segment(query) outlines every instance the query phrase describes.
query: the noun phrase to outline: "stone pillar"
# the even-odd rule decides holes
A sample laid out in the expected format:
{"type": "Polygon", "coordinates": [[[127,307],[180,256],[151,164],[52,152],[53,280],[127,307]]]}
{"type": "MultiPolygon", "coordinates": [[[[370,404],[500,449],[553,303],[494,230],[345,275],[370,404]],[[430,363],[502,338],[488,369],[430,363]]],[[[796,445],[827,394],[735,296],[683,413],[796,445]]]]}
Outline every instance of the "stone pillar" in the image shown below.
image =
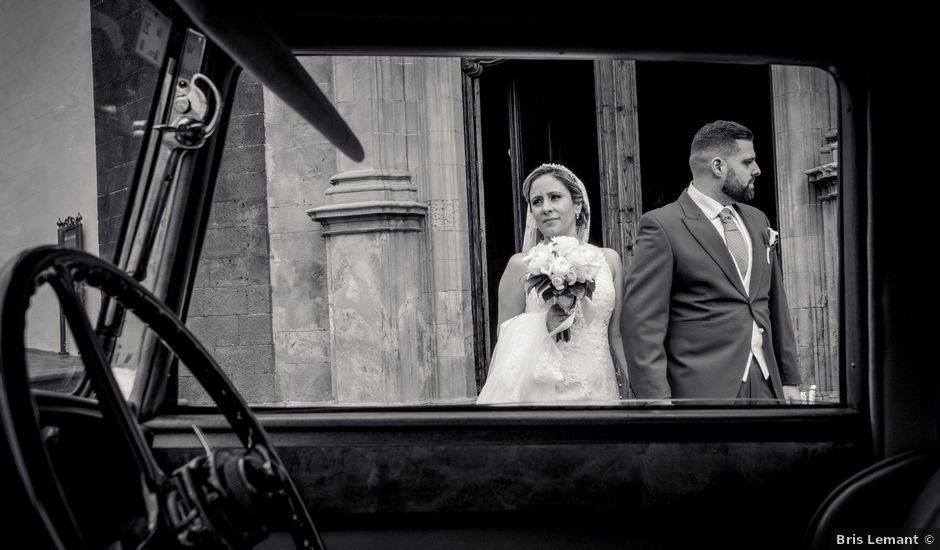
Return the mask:
{"type": "Polygon", "coordinates": [[[330,181],[335,186],[326,192],[328,204],[308,211],[311,218],[322,225],[321,233],[326,237],[332,344],[332,366],[333,396],[336,403],[422,403],[429,399],[429,370],[423,335],[426,326],[421,259],[424,245],[423,236],[427,205],[416,201],[417,190],[406,171],[387,171],[365,169],[340,173],[330,181]]]}
{"type": "Polygon", "coordinates": [[[473,402],[477,394],[475,364],[469,220],[464,131],[461,63],[457,58],[413,58],[405,58],[405,88],[408,166],[418,188],[419,200],[428,205],[428,221],[426,231],[428,245],[429,308],[433,313],[429,325],[436,392],[433,397],[434,402],[473,402]]]}
{"type": "Polygon", "coordinates": [[[794,66],[773,66],[772,71],[776,164],[777,195],[785,286],[794,327],[796,331],[799,362],[804,386],[817,384],[818,399],[825,400],[838,394],[838,294],[835,290],[838,279],[838,266],[825,259],[826,240],[834,238],[835,225],[827,232],[824,222],[824,201],[832,194],[823,188],[807,184],[807,171],[826,163],[820,146],[825,143],[825,136],[838,130],[837,88],[831,76],[819,68],[794,66]]]}
{"type": "Polygon", "coordinates": [[[326,243],[330,320],[333,399],[338,404],[422,403],[430,400],[435,384],[429,362],[431,356],[428,331],[425,223],[429,207],[420,201],[408,163],[404,59],[393,57],[337,57],[333,59],[334,90],[337,107],[362,142],[367,156],[358,164],[339,154],[337,158],[338,175],[331,178],[324,205],[307,210],[309,217],[320,224],[326,243]]]}

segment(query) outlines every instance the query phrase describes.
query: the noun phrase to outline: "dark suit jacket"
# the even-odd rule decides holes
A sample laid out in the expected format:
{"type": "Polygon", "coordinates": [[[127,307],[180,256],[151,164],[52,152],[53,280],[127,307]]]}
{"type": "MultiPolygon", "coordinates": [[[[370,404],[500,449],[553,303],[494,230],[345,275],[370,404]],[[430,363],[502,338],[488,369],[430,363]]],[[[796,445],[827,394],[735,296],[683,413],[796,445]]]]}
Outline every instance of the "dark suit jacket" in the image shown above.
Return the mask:
{"type": "Polygon", "coordinates": [[[763,349],[776,397],[783,398],[782,385],[797,385],[800,381],[795,342],[782,281],[782,274],[778,256],[772,251],[768,265],[767,250],[769,242],[768,219],[759,209],[739,204],[738,209],[752,241],[750,289],[746,292],[731,255],[718,232],[685,191],[677,201],[642,215],[632,266],[625,279],[621,326],[631,384],[638,398],[734,398],[737,394],[749,355],[753,320],[763,331],[763,349]]]}

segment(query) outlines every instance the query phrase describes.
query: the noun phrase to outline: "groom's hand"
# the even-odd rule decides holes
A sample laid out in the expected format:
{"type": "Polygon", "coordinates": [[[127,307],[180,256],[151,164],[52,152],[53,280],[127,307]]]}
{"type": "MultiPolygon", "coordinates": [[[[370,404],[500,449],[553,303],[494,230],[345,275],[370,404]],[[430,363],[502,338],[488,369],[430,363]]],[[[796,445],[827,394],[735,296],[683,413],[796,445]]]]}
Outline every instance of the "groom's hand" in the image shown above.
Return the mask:
{"type": "Polygon", "coordinates": [[[798,404],[801,403],[801,398],[799,388],[799,386],[793,385],[783,385],[783,392],[786,403],[794,403],[798,404]]]}
{"type": "Polygon", "coordinates": [[[546,318],[546,327],[549,333],[556,328],[568,317],[564,310],[557,304],[553,304],[548,311],[546,318]]]}

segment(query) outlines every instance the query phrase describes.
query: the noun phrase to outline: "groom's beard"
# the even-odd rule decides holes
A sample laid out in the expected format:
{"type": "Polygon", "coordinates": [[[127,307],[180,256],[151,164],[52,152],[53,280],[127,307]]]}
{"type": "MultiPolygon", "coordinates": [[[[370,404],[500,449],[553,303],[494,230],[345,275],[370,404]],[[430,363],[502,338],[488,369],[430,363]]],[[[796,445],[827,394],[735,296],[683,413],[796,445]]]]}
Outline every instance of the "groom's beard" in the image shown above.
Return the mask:
{"type": "Polygon", "coordinates": [[[722,186],[723,193],[737,202],[748,202],[754,197],[754,189],[753,184],[742,183],[737,177],[734,171],[729,171],[728,175],[722,186]]]}

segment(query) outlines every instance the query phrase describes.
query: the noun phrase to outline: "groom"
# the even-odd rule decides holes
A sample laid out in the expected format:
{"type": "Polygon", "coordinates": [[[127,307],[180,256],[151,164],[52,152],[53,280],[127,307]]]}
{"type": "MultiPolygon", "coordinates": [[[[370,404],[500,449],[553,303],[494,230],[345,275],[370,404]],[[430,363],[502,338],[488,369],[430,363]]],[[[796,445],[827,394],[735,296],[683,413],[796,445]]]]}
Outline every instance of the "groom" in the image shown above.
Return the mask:
{"type": "Polygon", "coordinates": [[[743,204],[754,197],[754,180],[760,173],[753,147],[753,133],[736,122],[717,121],[701,127],[693,139],[689,162],[694,179],[677,201],[642,215],[631,271],[626,276],[621,326],[631,385],[638,398],[774,399],[799,401],[800,377],[779,260],[776,253],[777,233],[769,227],[767,217],[756,208],[743,204]]]}

